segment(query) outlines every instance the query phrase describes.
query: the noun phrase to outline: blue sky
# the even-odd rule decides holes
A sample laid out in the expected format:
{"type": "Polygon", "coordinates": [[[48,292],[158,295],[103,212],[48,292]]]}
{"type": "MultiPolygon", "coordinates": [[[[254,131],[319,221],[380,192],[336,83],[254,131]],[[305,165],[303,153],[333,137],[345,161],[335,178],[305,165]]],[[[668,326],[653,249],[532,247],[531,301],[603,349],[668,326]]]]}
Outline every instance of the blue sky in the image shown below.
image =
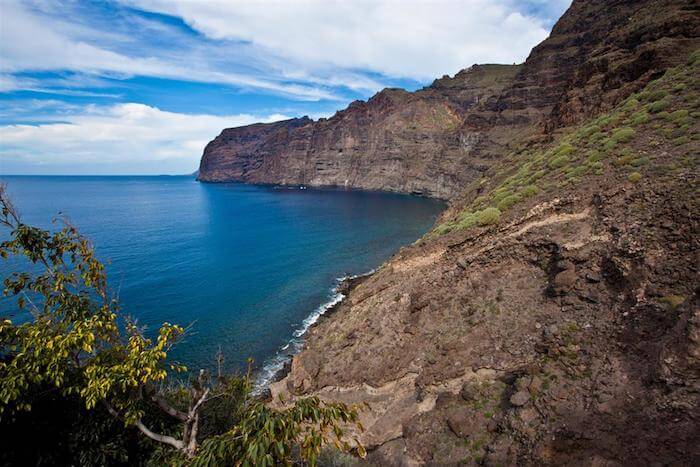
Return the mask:
{"type": "Polygon", "coordinates": [[[195,171],[205,143],[226,127],[307,115],[313,118],[329,116],[355,99],[365,99],[385,87],[421,88],[443,74],[451,75],[475,63],[512,63],[524,61],[531,48],[547,36],[553,24],[569,5],[571,0],[402,0],[349,1],[319,0],[125,0],[103,1],[67,0],[1,0],[0,5],[0,174],[180,174],[195,171]]]}

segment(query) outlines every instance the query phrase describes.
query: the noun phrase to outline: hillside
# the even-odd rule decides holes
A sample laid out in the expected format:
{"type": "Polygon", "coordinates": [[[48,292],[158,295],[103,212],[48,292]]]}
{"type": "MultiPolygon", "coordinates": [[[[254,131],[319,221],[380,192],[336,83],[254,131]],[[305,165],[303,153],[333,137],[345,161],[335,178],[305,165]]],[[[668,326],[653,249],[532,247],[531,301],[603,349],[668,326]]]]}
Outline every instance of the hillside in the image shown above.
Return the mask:
{"type": "Polygon", "coordinates": [[[692,464],[700,458],[698,447],[698,391],[700,380],[700,319],[697,291],[698,237],[697,150],[700,55],[696,54],[691,65],[681,66],[602,116],[560,133],[554,141],[515,152],[478,182],[445,214],[432,233],[396,255],[372,276],[355,287],[335,313],[309,332],[306,349],[293,361],[290,376],[272,387],[273,395],[315,394],[351,402],[366,401],[364,442],[374,450],[371,457],[378,465],[485,463],[489,465],[533,464],[606,465],[692,464]]]}
{"type": "Polygon", "coordinates": [[[373,275],[351,284],[341,305],[309,331],[304,351],[293,360],[289,374],[270,388],[274,400],[314,394],[330,399],[368,403],[362,415],[365,432],[357,434],[370,450],[368,461],[376,465],[692,465],[700,463],[700,396],[700,304],[698,298],[698,243],[700,226],[698,186],[700,95],[700,9],[694,1],[576,1],[524,63],[517,66],[475,66],[414,93],[390,89],[319,122],[304,119],[226,130],[205,149],[199,179],[367,188],[419,193],[451,201],[431,233],[396,254],[373,275]]]}

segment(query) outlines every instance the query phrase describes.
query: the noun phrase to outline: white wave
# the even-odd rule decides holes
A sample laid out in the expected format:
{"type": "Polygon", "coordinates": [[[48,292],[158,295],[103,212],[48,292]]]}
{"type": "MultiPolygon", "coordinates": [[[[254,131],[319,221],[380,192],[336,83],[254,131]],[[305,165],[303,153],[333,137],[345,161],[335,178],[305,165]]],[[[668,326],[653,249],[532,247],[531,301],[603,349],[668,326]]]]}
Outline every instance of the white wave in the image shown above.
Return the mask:
{"type": "Polygon", "coordinates": [[[300,327],[293,332],[292,337],[272,358],[268,359],[261,369],[257,376],[253,392],[255,395],[261,393],[272,381],[276,374],[283,369],[284,365],[295,355],[301,351],[303,344],[303,337],[311,326],[315,324],[322,315],[335,306],[342,302],[346,296],[338,291],[339,285],[346,281],[368,276],[374,273],[377,269],[373,269],[368,272],[356,275],[347,275],[336,279],[337,285],[332,288],[330,299],[319,306],[302,322],[300,327]]]}

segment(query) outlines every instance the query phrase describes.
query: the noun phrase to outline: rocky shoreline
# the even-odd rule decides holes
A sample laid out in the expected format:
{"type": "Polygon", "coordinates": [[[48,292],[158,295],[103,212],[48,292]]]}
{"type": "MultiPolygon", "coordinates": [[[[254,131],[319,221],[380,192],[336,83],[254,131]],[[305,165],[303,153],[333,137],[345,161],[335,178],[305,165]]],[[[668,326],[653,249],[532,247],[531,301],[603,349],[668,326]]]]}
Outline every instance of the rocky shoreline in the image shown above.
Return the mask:
{"type": "MultiPolygon", "coordinates": [[[[345,297],[356,287],[375,273],[375,269],[367,273],[356,275],[349,275],[342,278],[334,289],[334,293],[338,293],[345,297]]],[[[299,353],[295,352],[288,355],[282,367],[272,375],[266,385],[277,383],[285,378],[290,374],[293,357],[299,353]]],[[[327,309],[324,313],[320,314],[315,322],[309,326],[305,334],[307,334],[317,327],[325,320],[330,319],[342,303],[342,299],[327,309]]],[[[266,387],[261,389],[259,397],[263,400],[271,401],[271,394],[270,389],[266,387]]],[[[304,334],[300,337],[304,340],[304,334]]]]}

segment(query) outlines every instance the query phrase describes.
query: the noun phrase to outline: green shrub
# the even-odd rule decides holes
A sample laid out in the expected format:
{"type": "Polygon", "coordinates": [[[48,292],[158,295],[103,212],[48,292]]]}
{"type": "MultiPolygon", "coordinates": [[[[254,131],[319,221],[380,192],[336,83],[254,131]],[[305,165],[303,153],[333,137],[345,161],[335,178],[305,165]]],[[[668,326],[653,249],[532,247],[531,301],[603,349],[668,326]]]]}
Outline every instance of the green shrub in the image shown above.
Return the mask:
{"type": "Polygon", "coordinates": [[[496,224],[499,222],[501,213],[499,209],[492,207],[490,207],[478,213],[478,224],[482,226],[496,224]]]}
{"type": "Polygon", "coordinates": [[[691,138],[686,135],[675,138],[672,143],[676,146],[680,146],[686,144],[688,144],[691,140],[689,139],[691,138]]]}
{"type": "Polygon", "coordinates": [[[614,149],[617,144],[617,141],[611,137],[610,137],[601,141],[603,149],[605,153],[608,153],[614,149]]]}
{"type": "Polygon", "coordinates": [[[620,166],[628,165],[634,160],[634,156],[630,154],[626,154],[626,155],[621,156],[614,160],[613,164],[619,167],[620,166]]]}
{"type": "Polygon", "coordinates": [[[541,169],[533,174],[531,177],[531,181],[539,180],[540,179],[546,175],[547,175],[548,171],[544,169],[541,169]]]}
{"type": "Polygon", "coordinates": [[[700,49],[699,49],[695,51],[689,56],[688,63],[688,64],[692,66],[698,64],[700,64],[700,49]]]}
{"type": "Polygon", "coordinates": [[[527,186],[522,189],[521,193],[523,197],[528,198],[534,196],[536,196],[540,191],[539,187],[536,185],[532,184],[527,186]]]}
{"type": "Polygon", "coordinates": [[[458,219],[458,224],[454,227],[462,229],[467,229],[477,225],[484,226],[497,223],[499,221],[501,212],[496,208],[490,207],[480,211],[470,212],[469,211],[461,213],[458,219]]]}
{"type": "Polygon", "coordinates": [[[628,180],[633,183],[636,183],[640,181],[642,177],[642,175],[638,172],[633,172],[628,175],[628,180]]]}
{"type": "Polygon", "coordinates": [[[580,166],[574,167],[568,170],[566,176],[568,178],[578,178],[588,173],[589,167],[585,165],[580,166]]]}
{"type": "Polygon", "coordinates": [[[565,143],[563,144],[562,144],[555,150],[554,155],[557,156],[568,155],[572,153],[575,149],[571,144],[565,143]]]}
{"type": "Polygon", "coordinates": [[[453,230],[454,226],[453,224],[447,223],[442,223],[435,228],[435,233],[439,234],[437,235],[442,235],[448,233],[453,230]]]}
{"type": "Polygon", "coordinates": [[[561,155],[555,157],[550,160],[548,164],[550,168],[555,169],[561,168],[566,166],[569,162],[569,157],[565,155],[561,155]]]}
{"type": "Polygon", "coordinates": [[[601,140],[605,137],[605,134],[601,131],[591,134],[588,140],[589,144],[593,143],[593,144],[601,140]]]}
{"type": "Polygon", "coordinates": [[[596,133],[602,132],[601,131],[601,127],[595,124],[591,124],[589,125],[584,127],[580,129],[578,133],[581,137],[585,137],[587,138],[596,133]]]}
{"type": "Polygon", "coordinates": [[[590,162],[587,164],[590,169],[594,171],[597,175],[599,171],[603,171],[604,167],[603,163],[599,161],[594,161],[596,162],[590,162]]]}
{"type": "Polygon", "coordinates": [[[664,99],[652,103],[648,105],[647,110],[651,113],[658,113],[666,109],[670,105],[670,101],[666,99],[664,99]]]}
{"type": "Polygon", "coordinates": [[[668,92],[664,90],[654,90],[656,91],[647,90],[640,95],[641,98],[649,102],[655,102],[659,101],[667,96],[668,92]]]}
{"type": "Polygon", "coordinates": [[[513,195],[513,191],[510,188],[506,187],[502,187],[493,192],[492,199],[494,203],[498,203],[505,198],[509,196],[513,195]]]}
{"type": "Polygon", "coordinates": [[[635,126],[646,123],[649,119],[649,115],[647,111],[639,111],[632,115],[629,120],[630,124],[634,125],[635,126]]]}
{"type": "Polygon", "coordinates": [[[629,163],[634,167],[638,167],[646,165],[650,162],[649,158],[645,156],[646,157],[642,157],[635,159],[634,159],[629,163]]]}
{"type": "Polygon", "coordinates": [[[630,141],[633,137],[635,133],[634,129],[630,127],[625,127],[614,130],[611,139],[618,143],[625,143],[630,141]]]}
{"type": "Polygon", "coordinates": [[[673,91],[677,93],[680,92],[684,91],[687,87],[688,86],[684,83],[678,83],[673,87],[673,91]]]}
{"type": "Polygon", "coordinates": [[[483,204],[488,201],[488,196],[483,195],[476,198],[475,198],[472,204],[476,206],[483,204]]]}
{"type": "Polygon", "coordinates": [[[605,115],[600,117],[595,121],[595,124],[602,128],[604,128],[608,126],[612,121],[612,117],[609,115],[605,115]]]}
{"type": "Polygon", "coordinates": [[[521,196],[517,194],[513,194],[506,197],[501,200],[497,205],[498,210],[502,212],[506,211],[512,206],[516,204],[521,200],[521,196]]]}
{"type": "Polygon", "coordinates": [[[632,97],[629,97],[623,106],[624,109],[629,110],[633,110],[639,106],[640,102],[636,98],[632,97]]]}
{"type": "Polygon", "coordinates": [[[679,306],[685,302],[685,297],[678,295],[667,295],[660,298],[659,301],[667,306],[672,309],[675,309],[679,306]]]}
{"type": "Polygon", "coordinates": [[[591,163],[599,161],[603,159],[603,155],[600,151],[596,150],[592,150],[588,152],[587,162],[591,163]]]}
{"type": "Polygon", "coordinates": [[[683,110],[678,110],[671,113],[669,115],[667,118],[670,121],[680,126],[692,123],[692,119],[688,110],[682,109],[683,110]]]}
{"type": "Polygon", "coordinates": [[[659,127],[656,131],[659,135],[665,138],[674,138],[675,128],[671,127],[659,127]]]}

